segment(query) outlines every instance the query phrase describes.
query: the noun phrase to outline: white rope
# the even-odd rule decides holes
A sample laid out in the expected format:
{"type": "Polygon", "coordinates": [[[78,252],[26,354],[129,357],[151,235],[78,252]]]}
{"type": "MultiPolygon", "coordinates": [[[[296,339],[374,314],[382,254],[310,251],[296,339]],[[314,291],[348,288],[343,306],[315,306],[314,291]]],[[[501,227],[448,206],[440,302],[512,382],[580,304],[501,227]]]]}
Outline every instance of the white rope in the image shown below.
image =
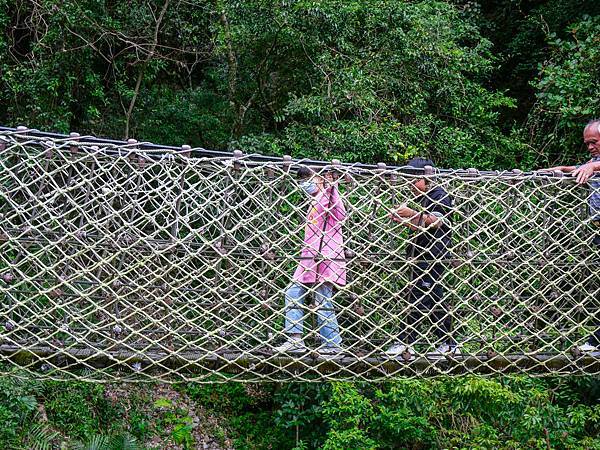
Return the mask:
{"type": "Polygon", "coordinates": [[[599,249],[590,243],[597,232],[587,215],[590,189],[576,185],[570,178],[543,173],[455,171],[411,173],[396,168],[336,165],[313,167],[320,192],[312,196],[303,191],[297,172],[303,164],[286,159],[263,162],[247,156],[190,158],[182,152],[137,149],[133,142],[126,146],[34,137],[24,133],[2,132],[0,146],[0,373],[10,373],[16,365],[41,378],[61,379],[163,381],[381,380],[396,376],[476,373],[599,374],[600,358],[577,349],[596,329],[600,296],[599,249]],[[454,200],[450,207],[437,197],[426,206],[410,191],[414,181],[423,178],[454,200]],[[419,214],[422,223],[417,232],[389,217],[404,203],[419,214]],[[436,235],[423,221],[434,212],[444,225],[436,235]],[[412,242],[413,254],[407,257],[407,247],[412,242]]]}

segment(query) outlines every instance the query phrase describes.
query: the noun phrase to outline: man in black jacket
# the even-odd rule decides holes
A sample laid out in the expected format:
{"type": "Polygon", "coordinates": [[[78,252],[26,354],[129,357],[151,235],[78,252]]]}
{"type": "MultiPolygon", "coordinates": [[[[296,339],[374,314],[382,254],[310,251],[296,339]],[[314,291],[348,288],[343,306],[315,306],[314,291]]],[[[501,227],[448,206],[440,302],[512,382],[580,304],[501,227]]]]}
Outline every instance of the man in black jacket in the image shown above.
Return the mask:
{"type": "MultiPolygon", "coordinates": [[[[433,186],[428,178],[414,178],[412,189],[418,196],[416,200],[421,205],[421,210],[417,211],[406,206],[402,206],[389,215],[391,219],[410,228],[411,230],[407,251],[407,259],[414,263],[411,276],[411,286],[410,297],[411,309],[405,321],[406,329],[402,331],[398,340],[387,349],[386,354],[393,356],[401,355],[409,360],[415,356],[412,345],[416,340],[417,329],[420,325],[427,329],[431,327],[435,336],[437,349],[432,356],[439,357],[448,354],[457,355],[460,351],[451,335],[451,318],[443,301],[443,277],[445,273],[452,233],[452,198],[441,186],[433,186]]],[[[433,167],[433,161],[422,158],[414,158],[407,163],[411,167],[424,170],[427,165],[433,167]]]]}

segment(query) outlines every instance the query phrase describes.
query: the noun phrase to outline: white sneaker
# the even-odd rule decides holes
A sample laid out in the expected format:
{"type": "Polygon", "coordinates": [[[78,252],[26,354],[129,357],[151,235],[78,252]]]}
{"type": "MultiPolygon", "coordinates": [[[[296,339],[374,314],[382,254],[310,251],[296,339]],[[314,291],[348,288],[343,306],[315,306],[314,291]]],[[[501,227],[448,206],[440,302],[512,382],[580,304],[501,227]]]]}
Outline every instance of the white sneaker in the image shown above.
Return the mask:
{"type": "Polygon", "coordinates": [[[452,357],[459,356],[461,353],[460,347],[458,345],[442,344],[434,352],[428,353],[427,357],[440,359],[448,356],[452,357]]]}
{"type": "Polygon", "coordinates": [[[579,350],[584,353],[590,353],[598,351],[598,349],[596,346],[592,345],[588,342],[587,342],[577,347],[579,350]]]}
{"type": "Polygon", "coordinates": [[[304,343],[303,339],[299,338],[288,338],[283,344],[274,348],[275,353],[303,353],[307,351],[306,345],[304,343]]]}
{"type": "Polygon", "coordinates": [[[396,357],[400,356],[406,359],[410,360],[414,359],[415,354],[414,349],[410,346],[398,342],[391,345],[385,352],[385,354],[392,357],[396,357]]]}

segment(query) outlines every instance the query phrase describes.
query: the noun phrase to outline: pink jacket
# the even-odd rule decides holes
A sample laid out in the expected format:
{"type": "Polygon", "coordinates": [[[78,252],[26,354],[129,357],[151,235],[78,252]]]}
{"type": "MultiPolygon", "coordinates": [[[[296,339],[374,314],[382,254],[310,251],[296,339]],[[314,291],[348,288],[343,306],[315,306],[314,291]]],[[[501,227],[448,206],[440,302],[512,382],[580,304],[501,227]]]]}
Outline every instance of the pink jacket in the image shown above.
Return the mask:
{"type": "Polygon", "coordinates": [[[342,229],[342,223],[346,216],[346,211],[336,186],[331,186],[318,192],[313,200],[307,216],[304,241],[299,264],[294,274],[294,281],[307,284],[311,283],[330,282],[341,287],[346,284],[346,267],[342,229]],[[317,258],[320,252],[321,257],[317,258]]]}

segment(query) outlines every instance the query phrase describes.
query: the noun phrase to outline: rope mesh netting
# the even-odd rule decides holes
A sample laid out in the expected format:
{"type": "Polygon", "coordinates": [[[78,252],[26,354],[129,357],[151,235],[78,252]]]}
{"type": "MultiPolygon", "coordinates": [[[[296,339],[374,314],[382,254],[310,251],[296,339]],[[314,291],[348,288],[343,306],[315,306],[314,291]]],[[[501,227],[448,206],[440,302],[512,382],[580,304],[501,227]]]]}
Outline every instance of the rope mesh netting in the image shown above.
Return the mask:
{"type": "Polygon", "coordinates": [[[0,132],[0,373],[12,373],[15,366],[40,378],[96,380],[226,381],[311,380],[380,380],[402,375],[481,373],[583,374],[600,372],[600,355],[583,353],[576,347],[595,331],[599,300],[599,248],[591,244],[596,232],[588,213],[589,187],[551,173],[455,171],[338,164],[312,165],[323,195],[310,195],[302,189],[298,173],[308,164],[285,158],[264,158],[240,155],[210,156],[165,148],[146,148],[139,143],[119,144],[75,138],[46,137],[22,131],[0,132]],[[441,188],[452,200],[448,211],[429,225],[420,213],[413,227],[391,220],[390,213],[405,203],[416,211],[423,211],[411,187],[422,178],[431,190],[441,188]],[[287,346],[292,331],[303,335],[297,347],[287,346]],[[336,276],[343,272],[346,282],[322,276],[327,270],[336,276]],[[423,239],[442,251],[420,248],[423,239]]]}

